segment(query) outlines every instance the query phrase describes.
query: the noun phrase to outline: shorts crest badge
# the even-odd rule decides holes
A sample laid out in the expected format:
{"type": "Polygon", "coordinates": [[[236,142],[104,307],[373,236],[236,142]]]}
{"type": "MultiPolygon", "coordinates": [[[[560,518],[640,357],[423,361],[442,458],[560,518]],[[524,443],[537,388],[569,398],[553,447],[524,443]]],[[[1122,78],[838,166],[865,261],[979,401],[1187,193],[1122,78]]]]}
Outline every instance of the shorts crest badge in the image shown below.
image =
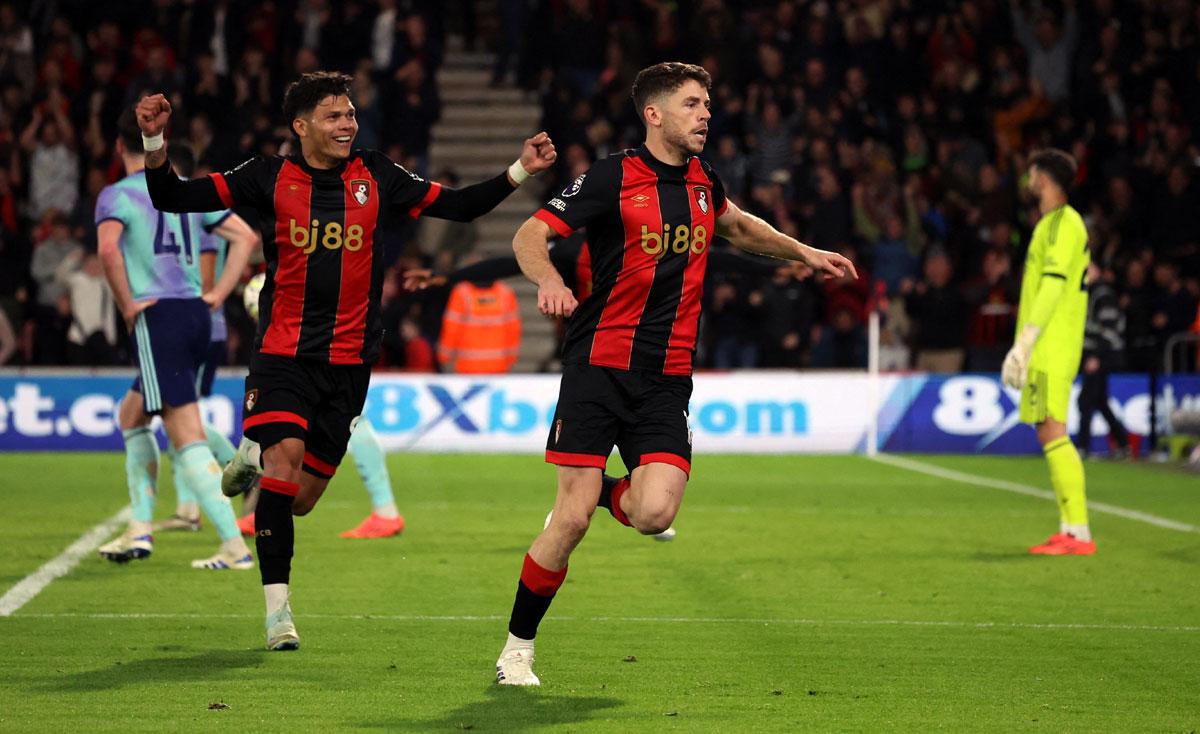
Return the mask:
{"type": "Polygon", "coordinates": [[[248,412],[252,411],[258,401],[259,391],[257,388],[247,392],[245,396],[245,410],[248,412]]]}
{"type": "Polygon", "coordinates": [[[362,179],[355,179],[350,182],[352,193],[359,205],[365,206],[370,197],[370,181],[362,179]]]}
{"type": "Polygon", "coordinates": [[[561,434],[562,426],[563,422],[562,419],[557,419],[555,422],[554,445],[558,445],[561,434]]]}

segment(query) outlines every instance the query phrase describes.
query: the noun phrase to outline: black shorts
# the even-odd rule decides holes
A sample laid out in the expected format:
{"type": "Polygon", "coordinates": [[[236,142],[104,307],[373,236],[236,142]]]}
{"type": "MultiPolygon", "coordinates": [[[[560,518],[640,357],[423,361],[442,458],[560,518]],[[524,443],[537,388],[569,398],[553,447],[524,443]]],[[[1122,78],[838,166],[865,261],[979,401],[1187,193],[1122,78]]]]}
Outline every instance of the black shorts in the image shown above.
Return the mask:
{"type": "Polygon", "coordinates": [[[546,462],[562,466],[595,467],[603,469],[614,445],[618,447],[626,467],[631,471],[639,465],[656,462],[671,464],[690,474],[691,463],[691,436],[688,424],[688,406],[692,391],[692,379],[688,376],[665,375],[646,371],[628,371],[585,364],[565,364],[563,370],[559,398],[547,443],[546,462]]]}
{"type": "Polygon", "coordinates": [[[266,449],[286,438],[299,438],[305,442],[304,470],[319,477],[331,478],[345,453],[353,425],[362,412],[369,384],[370,370],[369,365],[336,365],[259,353],[252,357],[246,384],[243,420],[243,433],[266,449]]]}

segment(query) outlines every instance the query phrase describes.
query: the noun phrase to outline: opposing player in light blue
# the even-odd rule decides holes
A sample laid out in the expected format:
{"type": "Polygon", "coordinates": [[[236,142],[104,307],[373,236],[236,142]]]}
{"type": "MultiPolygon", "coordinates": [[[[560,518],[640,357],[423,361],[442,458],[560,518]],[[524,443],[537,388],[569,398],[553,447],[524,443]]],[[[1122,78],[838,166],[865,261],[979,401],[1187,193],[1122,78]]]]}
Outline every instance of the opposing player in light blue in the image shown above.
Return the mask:
{"type": "Polygon", "coordinates": [[[160,450],[149,423],[159,413],[178,461],[180,481],[216,528],[222,542],[215,556],[191,562],[193,567],[209,569],[250,569],[254,560],[238,530],[233,509],[220,490],[221,470],[208,444],[197,401],[197,376],[209,350],[211,327],[210,307],[224,302],[258,237],[237,215],[221,212],[192,217],[160,212],[152,207],[145,180],[142,137],[131,108],[119,119],[117,149],[125,165],[126,177],[101,191],[96,208],[99,250],[107,279],[130,332],[139,374],[120,405],[118,418],[126,448],[126,470],[133,516],[125,533],[99,548],[101,556],[115,562],[146,558],[153,552],[152,524],[160,450]],[[226,275],[202,298],[198,232],[207,227],[234,243],[226,275]]]}
{"type": "MultiPolygon", "coordinates": [[[[189,214],[195,225],[193,231],[199,230],[201,289],[206,294],[214,293],[215,286],[225,271],[227,257],[231,243],[219,235],[215,227],[208,227],[203,224],[203,214],[189,214]]],[[[188,484],[182,480],[182,466],[175,451],[169,447],[167,452],[170,456],[177,502],[175,515],[154,523],[153,530],[177,530],[200,531],[200,507],[188,484]]],[[[223,303],[216,303],[212,308],[212,326],[208,351],[197,377],[197,387],[200,398],[210,398],[217,368],[225,364],[228,332],[223,303]]],[[[234,457],[235,449],[226,436],[212,425],[204,423],[206,438],[217,462],[223,467],[234,457]]],[[[192,177],[195,169],[195,160],[191,150],[181,144],[171,144],[167,155],[179,176],[192,177]]],[[[231,276],[240,280],[240,271],[231,276]]],[[[254,245],[260,242],[255,234],[254,245]]]]}

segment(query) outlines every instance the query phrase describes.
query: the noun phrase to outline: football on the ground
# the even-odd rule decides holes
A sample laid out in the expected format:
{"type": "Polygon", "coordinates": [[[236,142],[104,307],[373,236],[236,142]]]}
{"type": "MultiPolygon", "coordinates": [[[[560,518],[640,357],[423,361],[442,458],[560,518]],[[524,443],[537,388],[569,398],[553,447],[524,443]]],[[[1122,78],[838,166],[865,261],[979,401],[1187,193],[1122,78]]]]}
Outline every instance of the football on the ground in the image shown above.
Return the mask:
{"type": "Polygon", "coordinates": [[[265,283],[266,273],[258,273],[251,278],[246,284],[243,291],[243,303],[246,311],[250,317],[257,321],[259,316],[259,299],[261,291],[265,283]]]}

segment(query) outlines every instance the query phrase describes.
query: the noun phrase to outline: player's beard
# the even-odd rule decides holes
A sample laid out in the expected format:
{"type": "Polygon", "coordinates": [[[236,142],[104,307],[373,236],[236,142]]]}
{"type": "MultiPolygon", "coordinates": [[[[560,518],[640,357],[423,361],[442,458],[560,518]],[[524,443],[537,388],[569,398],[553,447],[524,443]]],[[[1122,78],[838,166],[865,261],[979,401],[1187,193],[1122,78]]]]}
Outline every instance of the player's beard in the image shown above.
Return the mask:
{"type": "Polygon", "coordinates": [[[665,127],[663,137],[665,142],[669,145],[677,149],[682,153],[687,154],[696,155],[702,152],[705,144],[705,140],[697,140],[689,131],[673,124],[665,127]]]}

